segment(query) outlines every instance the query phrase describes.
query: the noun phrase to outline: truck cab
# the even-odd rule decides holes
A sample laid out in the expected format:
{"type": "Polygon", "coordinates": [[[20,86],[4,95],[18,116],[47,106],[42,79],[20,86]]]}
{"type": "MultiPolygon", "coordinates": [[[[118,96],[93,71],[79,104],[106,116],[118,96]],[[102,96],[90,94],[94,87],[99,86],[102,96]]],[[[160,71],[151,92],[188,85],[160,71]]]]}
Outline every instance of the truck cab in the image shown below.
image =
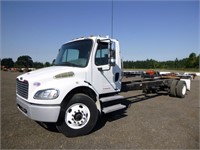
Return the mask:
{"type": "Polygon", "coordinates": [[[116,110],[126,108],[122,105],[116,105],[109,107],[103,107],[103,103],[115,99],[123,98],[116,94],[121,91],[121,77],[122,79],[120,48],[117,40],[106,37],[94,36],[96,37],[79,38],[68,42],[62,45],[56,58],[54,66],[49,67],[26,73],[17,77],[16,82],[16,100],[18,109],[25,115],[31,119],[42,122],[55,122],[58,129],[67,136],[73,136],[86,134],[92,130],[97,121],[99,114],[104,113],[108,113],[116,110]]]}

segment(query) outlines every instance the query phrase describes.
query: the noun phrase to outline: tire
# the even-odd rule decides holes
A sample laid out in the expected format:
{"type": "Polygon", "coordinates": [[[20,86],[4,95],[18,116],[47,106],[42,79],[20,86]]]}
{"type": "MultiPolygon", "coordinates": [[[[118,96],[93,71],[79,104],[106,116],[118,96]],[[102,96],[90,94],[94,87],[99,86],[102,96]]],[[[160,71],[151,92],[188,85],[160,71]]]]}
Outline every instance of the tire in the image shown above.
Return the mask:
{"type": "Polygon", "coordinates": [[[186,83],[183,81],[179,81],[176,88],[177,97],[182,98],[184,98],[187,92],[187,90],[186,83]]]}
{"type": "Polygon", "coordinates": [[[75,94],[71,99],[67,105],[62,108],[59,118],[59,121],[57,125],[57,129],[66,136],[68,137],[72,137],[84,135],[89,133],[95,126],[98,119],[98,110],[97,110],[95,102],[88,96],[84,94],[75,94]]]}
{"type": "Polygon", "coordinates": [[[175,97],[176,97],[177,94],[176,89],[178,81],[179,80],[173,80],[170,87],[170,96],[175,97]]]}

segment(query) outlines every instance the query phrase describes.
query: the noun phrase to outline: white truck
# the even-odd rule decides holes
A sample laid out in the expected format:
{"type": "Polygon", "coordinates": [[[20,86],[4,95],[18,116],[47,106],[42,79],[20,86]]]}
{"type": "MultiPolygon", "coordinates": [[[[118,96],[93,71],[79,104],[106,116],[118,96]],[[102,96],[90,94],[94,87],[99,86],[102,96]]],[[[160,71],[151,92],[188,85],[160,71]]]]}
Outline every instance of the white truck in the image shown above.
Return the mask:
{"type": "Polygon", "coordinates": [[[167,91],[170,95],[182,98],[186,95],[187,90],[190,90],[190,80],[180,77],[172,78],[160,76],[160,77],[146,79],[138,81],[134,81],[122,82],[123,72],[119,41],[108,37],[92,36],[90,37],[85,37],[72,40],[62,45],[56,58],[54,66],[48,67],[23,74],[17,77],[16,82],[16,103],[19,110],[30,119],[40,122],[49,123],[55,123],[58,130],[68,137],[78,136],[88,134],[95,126],[100,115],[120,110],[126,109],[126,106],[122,102],[124,98],[119,92],[133,90],[142,90],[146,92],[152,91],[156,92],[161,91],[167,91]]]}

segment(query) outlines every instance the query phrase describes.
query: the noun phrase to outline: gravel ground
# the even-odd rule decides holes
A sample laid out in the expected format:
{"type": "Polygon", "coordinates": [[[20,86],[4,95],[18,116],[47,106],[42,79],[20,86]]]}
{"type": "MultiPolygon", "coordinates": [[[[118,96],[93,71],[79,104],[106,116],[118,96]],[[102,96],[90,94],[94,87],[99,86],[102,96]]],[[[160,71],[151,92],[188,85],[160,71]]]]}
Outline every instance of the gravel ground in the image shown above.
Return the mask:
{"type": "Polygon", "coordinates": [[[21,73],[9,72],[1,72],[1,149],[199,149],[199,90],[199,78],[197,78],[191,82],[191,90],[184,99],[175,98],[164,95],[150,95],[146,97],[139,91],[121,93],[127,98],[126,102],[130,103],[130,107],[123,113],[104,115],[100,120],[98,125],[93,132],[88,135],[72,138],[67,138],[62,134],[54,130],[50,131],[40,126],[40,125],[24,116],[17,110],[15,102],[15,77],[21,73]]]}

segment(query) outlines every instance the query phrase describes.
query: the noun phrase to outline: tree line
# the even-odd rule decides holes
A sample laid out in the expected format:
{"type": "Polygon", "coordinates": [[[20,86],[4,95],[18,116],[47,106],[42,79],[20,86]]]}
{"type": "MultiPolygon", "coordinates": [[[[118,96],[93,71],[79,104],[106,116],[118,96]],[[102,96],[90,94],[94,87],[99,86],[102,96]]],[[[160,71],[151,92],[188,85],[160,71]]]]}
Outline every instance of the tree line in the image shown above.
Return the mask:
{"type": "MultiPolygon", "coordinates": [[[[143,61],[136,61],[128,60],[123,62],[124,68],[129,69],[170,69],[183,69],[192,68],[199,69],[199,57],[200,55],[197,56],[196,53],[192,53],[186,58],[185,58],[178,60],[177,58],[173,61],[157,61],[152,59],[148,59],[143,61]]],[[[53,61],[52,63],[47,62],[43,63],[39,62],[33,62],[32,58],[30,56],[26,55],[18,57],[18,58],[16,62],[13,61],[12,58],[3,58],[1,61],[1,67],[8,69],[13,68],[34,68],[38,69],[39,68],[48,67],[53,65],[53,61]]]]}
{"type": "Polygon", "coordinates": [[[52,65],[52,63],[47,62],[43,63],[39,62],[34,62],[30,56],[26,55],[22,56],[20,56],[18,57],[16,62],[14,62],[12,58],[3,58],[1,61],[1,69],[2,67],[6,69],[15,68],[33,68],[40,69],[38,68],[48,67],[52,65]]]}
{"type": "Polygon", "coordinates": [[[142,69],[183,69],[192,68],[199,69],[199,57],[200,55],[197,56],[196,53],[192,53],[186,58],[184,58],[179,60],[176,58],[175,60],[171,61],[157,61],[152,59],[148,59],[144,61],[133,61],[128,60],[123,62],[124,68],[129,69],[135,69],[133,68],[142,69]]]}

